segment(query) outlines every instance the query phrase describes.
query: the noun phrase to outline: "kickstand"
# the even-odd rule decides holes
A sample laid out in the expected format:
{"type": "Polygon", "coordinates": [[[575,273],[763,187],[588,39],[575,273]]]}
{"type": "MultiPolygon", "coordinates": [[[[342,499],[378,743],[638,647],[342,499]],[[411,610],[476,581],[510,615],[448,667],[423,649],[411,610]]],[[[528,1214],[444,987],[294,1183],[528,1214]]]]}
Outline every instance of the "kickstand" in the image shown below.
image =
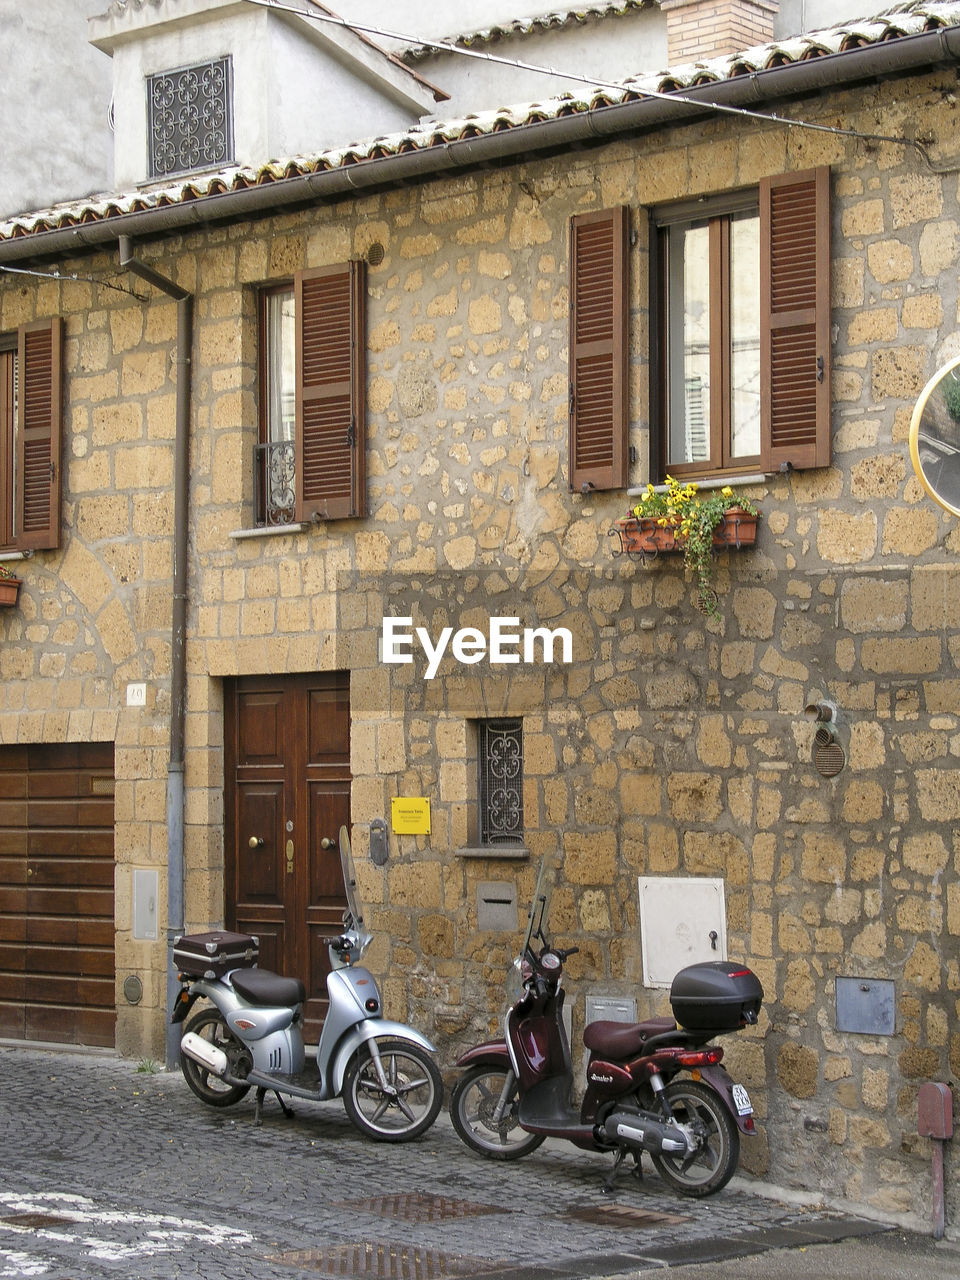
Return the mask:
{"type": "MultiPolygon", "coordinates": [[[[262,1125],[263,1102],[267,1091],[265,1087],[260,1086],[257,1089],[255,1101],[255,1114],[254,1123],[258,1126],[262,1125]]],[[[274,1094],[284,1114],[288,1119],[293,1117],[295,1113],[283,1100],[279,1092],[273,1090],[274,1094]]]]}
{"type": "MultiPolygon", "coordinates": [[[[619,1148],[616,1154],[613,1167],[603,1182],[601,1189],[603,1194],[611,1194],[614,1189],[614,1185],[622,1164],[629,1153],[626,1148],[619,1148]]],[[[631,1175],[642,1182],[643,1174],[640,1153],[634,1152],[634,1166],[630,1171],[631,1175]]]]}

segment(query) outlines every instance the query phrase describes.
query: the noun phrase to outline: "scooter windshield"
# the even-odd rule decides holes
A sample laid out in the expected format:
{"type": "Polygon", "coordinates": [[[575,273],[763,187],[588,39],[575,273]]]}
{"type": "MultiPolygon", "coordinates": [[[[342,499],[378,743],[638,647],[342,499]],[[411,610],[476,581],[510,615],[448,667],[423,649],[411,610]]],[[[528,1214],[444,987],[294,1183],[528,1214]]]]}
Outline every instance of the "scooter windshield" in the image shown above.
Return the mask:
{"type": "Polygon", "coordinates": [[[531,949],[533,941],[538,939],[545,945],[547,941],[544,931],[548,918],[549,899],[553,886],[553,867],[550,853],[543,855],[539,869],[533,899],[530,907],[527,927],[521,955],[525,955],[527,951],[531,949]]]}
{"type": "Polygon", "coordinates": [[[356,873],[349,836],[346,826],[341,826],[339,834],[339,844],[345,896],[347,905],[343,920],[345,930],[356,933],[361,954],[373,939],[365,927],[363,912],[358,895],[356,873]]]}
{"type": "Polygon", "coordinates": [[[547,853],[542,859],[539,869],[533,897],[529,910],[527,926],[522,947],[507,972],[506,989],[508,1005],[512,1006],[521,998],[524,988],[524,980],[530,973],[529,953],[535,950],[534,944],[537,940],[542,944],[546,943],[545,932],[551,890],[553,886],[553,865],[551,856],[547,853]]]}

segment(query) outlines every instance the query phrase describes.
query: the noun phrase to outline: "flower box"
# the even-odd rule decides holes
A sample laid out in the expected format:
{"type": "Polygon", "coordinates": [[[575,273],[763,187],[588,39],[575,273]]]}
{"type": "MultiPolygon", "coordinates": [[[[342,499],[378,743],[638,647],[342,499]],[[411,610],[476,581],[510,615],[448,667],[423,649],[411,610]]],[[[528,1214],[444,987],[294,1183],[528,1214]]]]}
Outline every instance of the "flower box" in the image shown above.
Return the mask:
{"type": "Polygon", "coordinates": [[[17,604],[20,588],[22,584],[22,580],[14,577],[6,577],[0,576],[0,607],[11,607],[17,604]]]}
{"type": "MultiPolygon", "coordinates": [[[[683,540],[677,538],[675,531],[679,521],[663,526],[655,517],[638,518],[631,516],[616,521],[614,529],[620,538],[620,552],[652,556],[657,554],[683,551],[683,540]]],[[[738,508],[732,508],[727,511],[713,533],[713,544],[716,549],[738,549],[755,545],[758,517],[738,508]]]]}

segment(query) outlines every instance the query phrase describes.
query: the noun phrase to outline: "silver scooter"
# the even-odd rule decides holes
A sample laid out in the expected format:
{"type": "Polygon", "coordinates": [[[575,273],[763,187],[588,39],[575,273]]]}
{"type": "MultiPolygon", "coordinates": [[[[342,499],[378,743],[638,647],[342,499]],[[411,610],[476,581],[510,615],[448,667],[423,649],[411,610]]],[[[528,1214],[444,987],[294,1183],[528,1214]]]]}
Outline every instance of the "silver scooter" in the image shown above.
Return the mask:
{"type": "MultiPolygon", "coordinates": [[[[200,997],[213,1002],[188,1022],[180,1044],[181,1069],[191,1090],[209,1106],[225,1107],[240,1101],[253,1086],[257,1089],[255,1119],[260,1124],[265,1093],[274,1092],[286,1115],[293,1115],[280,1094],[321,1102],[341,1096],[348,1117],[363,1134],[378,1141],[401,1142],[418,1138],[434,1123],[442,1104],[443,1085],[430,1042],[415,1029],[383,1018],[381,996],[374,977],[359,962],[370,940],[357,899],[356,880],[347,830],[340,828],[340,850],[347,904],[341,934],[327,940],[331,971],[326,978],[329,1005],[314,1059],[305,1054],[302,1032],[305,991],[303,982],[248,965],[254,938],[240,966],[214,965],[208,957],[195,964],[175,949],[179,964],[189,971],[180,973],[181,991],[171,1020],[181,1023],[200,997]]],[[[182,945],[211,934],[177,940],[182,945]]]]}

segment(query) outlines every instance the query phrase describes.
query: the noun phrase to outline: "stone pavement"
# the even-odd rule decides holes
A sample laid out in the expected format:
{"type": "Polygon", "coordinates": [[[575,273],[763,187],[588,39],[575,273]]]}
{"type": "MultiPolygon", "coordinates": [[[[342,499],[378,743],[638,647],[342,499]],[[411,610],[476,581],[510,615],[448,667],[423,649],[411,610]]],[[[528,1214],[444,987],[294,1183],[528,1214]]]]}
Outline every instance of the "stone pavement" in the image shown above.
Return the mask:
{"type": "MultiPolygon", "coordinates": [[[[680,1199],[650,1171],[642,1184],[626,1176],[609,1197],[599,1190],[611,1159],[550,1142],[523,1161],[505,1165],[480,1159],[459,1142],[445,1114],[420,1142],[395,1146],[371,1143],[350,1126],[340,1103],[297,1103],[294,1121],[268,1101],[263,1128],[254,1127],[251,1097],[223,1112],[207,1108],[189,1092],[179,1073],[147,1073],[109,1054],[0,1047],[0,1277],[94,1278],[194,1276],[218,1280],[289,1280],[322,1276],[430,1280],[477,1276],[489,1280],[563,1280],[627,1276],[671,1266],[676,1277],[713,1275],[764,1276],[763,1262],[817,1255],[821,1242],[853,1237],[928,1251],[916,1276],[960,1277],[960,1254],[955,1247],[902,1236],[860,1219],[780,1204],[733,1185],[705,1202],[680,1199]]],[[[811,1271],[769,1270],[773,1276],[840,1274],[831,1262],[811,1271]]]]}

